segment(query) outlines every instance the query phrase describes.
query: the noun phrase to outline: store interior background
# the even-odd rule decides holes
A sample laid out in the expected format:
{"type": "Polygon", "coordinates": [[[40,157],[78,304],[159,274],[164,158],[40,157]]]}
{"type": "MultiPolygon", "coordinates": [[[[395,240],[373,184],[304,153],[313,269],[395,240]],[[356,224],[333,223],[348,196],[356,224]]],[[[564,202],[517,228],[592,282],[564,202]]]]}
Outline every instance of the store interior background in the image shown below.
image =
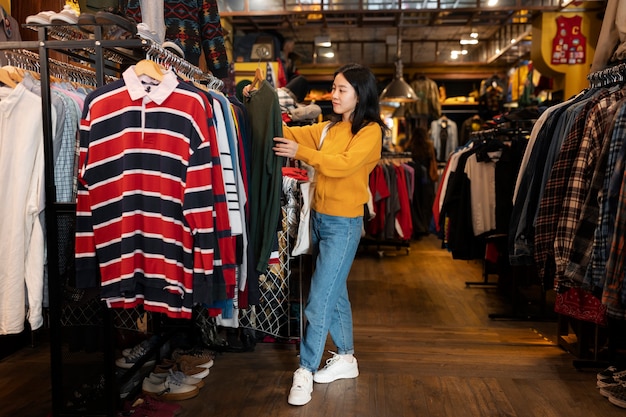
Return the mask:
{"type": "MultiPolygon", "coordinates": [[[[284,37],[295,38],[295,51],[299,54],[298,70],[310,82],[315,94],[308,98],[319,98],[319,92],[328,91],[334,70],[343,63],[358,62],[368,65],[378,77],[381,90],[392,80],[396,71],[395,63],[400,54],[402,74],[408,83],[415,76],[425,76],[444,88],[447,99],[442,104],[442,111],[458,123],[476,112],[477,104],[473,97],[483,81],[495,75],[504,80],[516,75],[516,68],[531,63],[534,69],[550,80],[552,88],[537,100],[560,99],[574,95],[587,86],[586,80],[601,25],[605,1],[574,2],[566,0],[506,0],[370,1],[275,1],[261,2],[224,0],[220,2],[220,10],[227,32],[227,47],[233,46],[233,62],[253,62],[250,56],[251,40],[256,36],[259,44],[284,37]],[[557,16],[582,16],[582,34],[586,39],[586,62],[575,65],[551,65],[552,42],[557,34],[557,16]],[[318,45],[321,41],[330,41],[331,47],[318,45]],[[333,58],[324,57],[331,51],[333,58]],[[469,41],[478,43],[463,45],[469,41]]],[[[518,102],[512,101],[505,104],[505,110],[516,109],[518,102]]],[[[402,109],[384,109],[402,118],[402,109]]],[[[523,87],[525,80],[518,80],[517,85],[523,87]]],[[[329,109],[322,100],[322,109],[329,109]]]]}
{"type": "MultiPolygon", "coordinates": [[[[538,0],[343,0],[277,0],[265,1],[239,0],[219,0],[218,4],[225,33],[225,44],[237,77],[253,78],[252,64],[268,60],[276,61],[283,38],[294,38],[298,72],[308,80],[312,91],[306,101],[315,101],[326,115],[332,111],[328,97],[334,71],[339,65],[349,62],[358,62],[369,66],[378,78],[380,91],[393,79],[399,64],[404,78],[408,83],[413,77],[425,76],[445,89],[446,100],[442,102],[442,112],[459,124],[478,110],[475,95],[483,81],[495,75],[504,80],[516,75],[516,68],[530,63],[534,69],[550,81],[550,91],[544,91],[537,101],[570,97],[587,86],[587,76],[601,25],[606,1],[538,0]],[[557,16],[582,16],[581,32],[586,39],[586,59],[584,63],[572,65],[551,65],[550,58],[553,40],[557,33],[557,16]],[[270,58],[258,58],[254,52],[260,46],[270,46],[270,58]],[[319,45],[320,41],[330,41],[331,47],[319,45]]],[[[63,7],[65,0],[39,0],[31,1],[1,0],[1,4],[20,22],[42,10],[57,10],[63,7]]],[[[403,108],[382,107],[394,125],[402,124],[403,108]]],[[[82,11],[104,3],[123,5],[123,1],[77,0],[82,11]]],[[[36,40],[36,33],[22,30],[24,40],[36,40]]],[[[505,111],[514,110],[519,104],[515,101],[505,103],[505,111]]],[[[516,85],[523,86],[525,80],[518,80],[516,85]]]]}
{"type": "MultiPolygon", "coordinates": [[[[501,0],[494,6],[488,6],[488,0],[392,0],[358,0],[316,1],[280,0],[264,1],[242,0],[221,0],[219,4],[229,56],[236,66],[245,62],[255,67],[262,61],[246,55],[243,45],[251,39],[271,40],[274,46],[279,45],[281,36],[295,38],[295,51],[299,54],[298,69],[300,74],[306,77],[314,91],[325,92],[330,90],[334,71],[343,63],[359,62],[369,66],[378,78],[381,89],[394,78],[400,33],[402,74],[408,80],[417,75],[426,76],[445,88],[449,102],[443,102],[442,111],[458,123],[476,111],[477,103],[471,100],[471,93],[479,88],[481,82],[495,74],[505,78],[510,76],[518,66],[532,62],[533,67],[552,80],[552,89],[549,93],[562,98],[570,97],[588,86],[587,77],[602,22],[605,1],[524,0],[501,0]],[[556,17],[582,15],[582,34],[586,39],[586,62],[575,65],[551,65],[550,60],[553,40],[557,32],[556,17]],[[324,58],[316,45],[316,37],[331,40],[334,58],[324,58]],[[472,32],[477,32],[478,44],[462,46],[460,41],[469,39],[472,32]],[[468,52],[453,58],[451,51],[464,49],[468,52]]],[[[61,10],[65,0],[0,0],[0,4],[19,22],[24,22],[26,17],[44,10],[61,10]]],[[[31,342],[29,331],[0,343],[0,358],[31,342]]],[[[21,30],[23,40],[36,40],[37,32],[21,30]]],[[[330,108],[329,100],[316,100],[326,113],[330,108]]],[[[88,6],[89,0],[80,0],[81,8],[88,6]]],[[[511,111],[518,103],[507,103],[511,111]]]]}

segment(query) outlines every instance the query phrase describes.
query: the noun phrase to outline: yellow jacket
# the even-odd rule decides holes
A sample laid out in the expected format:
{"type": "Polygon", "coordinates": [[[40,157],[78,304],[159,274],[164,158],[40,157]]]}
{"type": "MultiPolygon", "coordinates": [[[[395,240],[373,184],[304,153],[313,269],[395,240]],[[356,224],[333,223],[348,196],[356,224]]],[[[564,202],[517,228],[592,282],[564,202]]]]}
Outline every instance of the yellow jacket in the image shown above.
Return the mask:
{"type": "Polygon", "coordinates": [[[286,138],[296,141],[299,145],[296,158],[312,166],[315,170],[316,185],[311,207],[321,214],[346,217],[355,217],[364,215],[364,205],[369,199],[368,191],[369,175],[380,159],[382,147],[382,131],[379,125],[372,123],[363,128],[354,136],[351,131],[351,124],[346,122],[338,122],[329,129],[320,150],[318,148],[322,131],[329,122],[324,122],[311,125],[283,128],[283,133],[286,138]]]}

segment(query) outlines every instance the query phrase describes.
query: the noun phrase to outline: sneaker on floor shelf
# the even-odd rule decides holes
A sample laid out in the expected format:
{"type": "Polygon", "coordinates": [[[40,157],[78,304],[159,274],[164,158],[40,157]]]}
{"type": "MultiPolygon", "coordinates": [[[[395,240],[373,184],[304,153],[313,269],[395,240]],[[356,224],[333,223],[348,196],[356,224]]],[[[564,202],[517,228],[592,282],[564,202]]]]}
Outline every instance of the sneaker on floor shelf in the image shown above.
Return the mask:
{"type": "Polygon", "coordinates": [[[175,349],[171,355],[173,360],[177,361],[185,361],[196,366],[206,368],[210,368],[214,365],[214,360],[213,360],[215,356],[214,352],[207,349],[191,349],[189,350],[175,349]]]}
{"type": "Polygon", "coordinates": [[[201,389],[204,385],[204,381],[200,378],[197,378],[186,375],[184,372],[171,369],[166,373],[151,372],[147,378],[153,383],[157,384],[165,381],[168,377],[177,380],[183,384],[190,385],[194,385],[201,389]]]}
{"type": "Polygon", "coordinates": [[[626,392],[626,385],[622,384],[618,385],[612,386],[607,386],[599,388],[599,393],[603,396],[608,398],[612,395],[621,394],[625,394],[626,392]]]}
{"type": "Polygon", "coordinates": [[[597,378],[598,380],[611,377],[618,377],[626,376],[626,368],[612,365],[601,371],[597,373],[597,378]]]}
{"type": "Polygon", "coordinates": [[[184,361],[177,362],[173,360],[169,359],[163,359],[155,368],[153,372],[157,374],[162,374],[167,373],[171,370],[176,371],[180,371],[189,376],[195,378],[202,379],[209,375],[210,371],[210,368],[199,367],[184,361]]]}
{"type": "MultiPolygon", "coordinates": [[[[129,350],[122,351],[122,357],[116,360],[116,366],[121,368],[128,369],[135,365],[139,361],[152,349],[155,347],[158,342],[158,338],[154,336],[137,345],[129,350]]],[[[145,362],[143,366],[154,366],[156,360],[150,359],[145,362]]]]}
{"type": "Polygon", "coordinates": [[[333,352],[330,352],[333,356],[327,360],[325,367],[315,373],[313,378],[316,383],[329,383],[339,379],[344,379],[355,378],[359,375],[357,359],[352,355],[340,355],[333,352]]]}
{"type": "Polygon", "coordinates": [[[609,402],[610,402],[615,405],[622,408],[626,408],[626,390],[622,390],[624,391],[617,391],[613,393],[611,393],[608,397],[609,402]]]}
{"type": "Polygon", "coordinates": [[[192,398],[198,395],[199,389],[197,386],[184,384],[175,378],[166,377],[164,381],[160,383],[152,383],[149,378],[144,378],[142,385],[142,391],[144,394],[153,396],[168,401],[178,401],[192,398]]]}
{"type": "Polygon", "coordinates": [[[625,382],[624,379],[617,377],[610,377],[608,378],[598,379],[597,382],[596,387],[599,388],[622,385],[626,384],[626,380],[625,382]]]}

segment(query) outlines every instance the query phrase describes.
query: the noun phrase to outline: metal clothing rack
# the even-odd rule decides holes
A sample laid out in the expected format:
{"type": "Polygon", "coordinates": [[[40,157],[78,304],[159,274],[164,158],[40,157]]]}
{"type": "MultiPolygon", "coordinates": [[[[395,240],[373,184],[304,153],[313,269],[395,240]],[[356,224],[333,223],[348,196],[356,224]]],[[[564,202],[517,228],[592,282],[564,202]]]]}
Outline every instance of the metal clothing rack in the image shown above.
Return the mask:
{"type": "Polygon", "coordinates": [[[25,25],[38,33],[38,41],[0,42],[0,51],[7,51],[6,56],[12,56],[17,66],[34,65],[30,70],[38,71],[41,77],[41,91],[45,174],[45,211],[49,293],[48,323],[50,334],[50,366],[53,383],[51,387],[52,416],[115,416],[118,408],[119,392],[115,392],[114,345],[114,319],[108,309],[102,308],[101,324],[106,333],[102,364],[112,364],[103,368],[104,397],[99,409],[80,410],[68,410],[62,382],[67,372],[63,362],[62,339],[63,322],[62,317],[63,290],[62,271],[68,265],[61,265],[59,257],[59,236],[68,232],[59,229],[59,218],[71,219],[75,216],[76,204],[56,201],[56,187],[54,179],[54,169],[51,94],[51,76],[59,75],[59,69],[76,71],[88,76],[94,87],[102,86],[112,79],[110,72],[121,73],[123,63],[132,64],[142,59],[152,59],[190,79],[206,83],[209,88],[221,89],[221,81],[150,41],[136,38],[120,40],[104,39],[102,26],[95,25],[93,38],[86,38],[76,25],[25,25]],[[92,70],[54,60],[50,56],[50,51],[55,51],[87,63],[92,70]],[[14,56],[21,52],[23,59],[20,63],[14,56]]]}

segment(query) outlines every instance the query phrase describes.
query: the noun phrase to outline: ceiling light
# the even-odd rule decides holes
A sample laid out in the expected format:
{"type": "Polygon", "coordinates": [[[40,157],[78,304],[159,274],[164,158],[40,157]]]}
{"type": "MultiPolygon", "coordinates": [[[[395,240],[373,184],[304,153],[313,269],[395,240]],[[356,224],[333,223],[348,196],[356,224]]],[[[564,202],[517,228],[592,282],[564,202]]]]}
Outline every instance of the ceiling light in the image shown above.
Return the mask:
{"type": "Polygon", "coordinates": [[[461,39],[460,42],[461,45],[473,45],[478,44],[478,39],[461,39]]]}
{"type": "Polygon", "coordinates": [[[329,36],[325,35],[321,35],[319,36],[315,36],[314,41],[315,45],[321,47],[330,47],[331,45],[331,41],[329,36]]]}
{"type": "Polygon", "coordinates": [[[472,30],[471,34],[470,32],[470,37],[473,39],[477,39],[479,35],[475,30],[472,30]]]}
{"type": "Polygon", "coordinates": [[[401,46],[400,25],[398,25],[397,48],[397,55],[395,64],[396,66],[396,73],[394,79],[385,88],[380,95],[379,100],[382,103],[390,102],[405,103],[417,101],[417,96],[415,92],[407,82],[403,78],[403,73],[401,55],[401,46]]]}
{"type": "Polygon", "coordinates": [[[488,0],[486,5],[491,7],[497,5],[498,1],[499,0],[488,0]]]}
{"type": "Polygon", "coordinates": [[[318,49],[318,55],[325,58],[334,58],[335,55],[334,52],[333,48],[329,47],[321,47],[319,48],[318,49]]]}

